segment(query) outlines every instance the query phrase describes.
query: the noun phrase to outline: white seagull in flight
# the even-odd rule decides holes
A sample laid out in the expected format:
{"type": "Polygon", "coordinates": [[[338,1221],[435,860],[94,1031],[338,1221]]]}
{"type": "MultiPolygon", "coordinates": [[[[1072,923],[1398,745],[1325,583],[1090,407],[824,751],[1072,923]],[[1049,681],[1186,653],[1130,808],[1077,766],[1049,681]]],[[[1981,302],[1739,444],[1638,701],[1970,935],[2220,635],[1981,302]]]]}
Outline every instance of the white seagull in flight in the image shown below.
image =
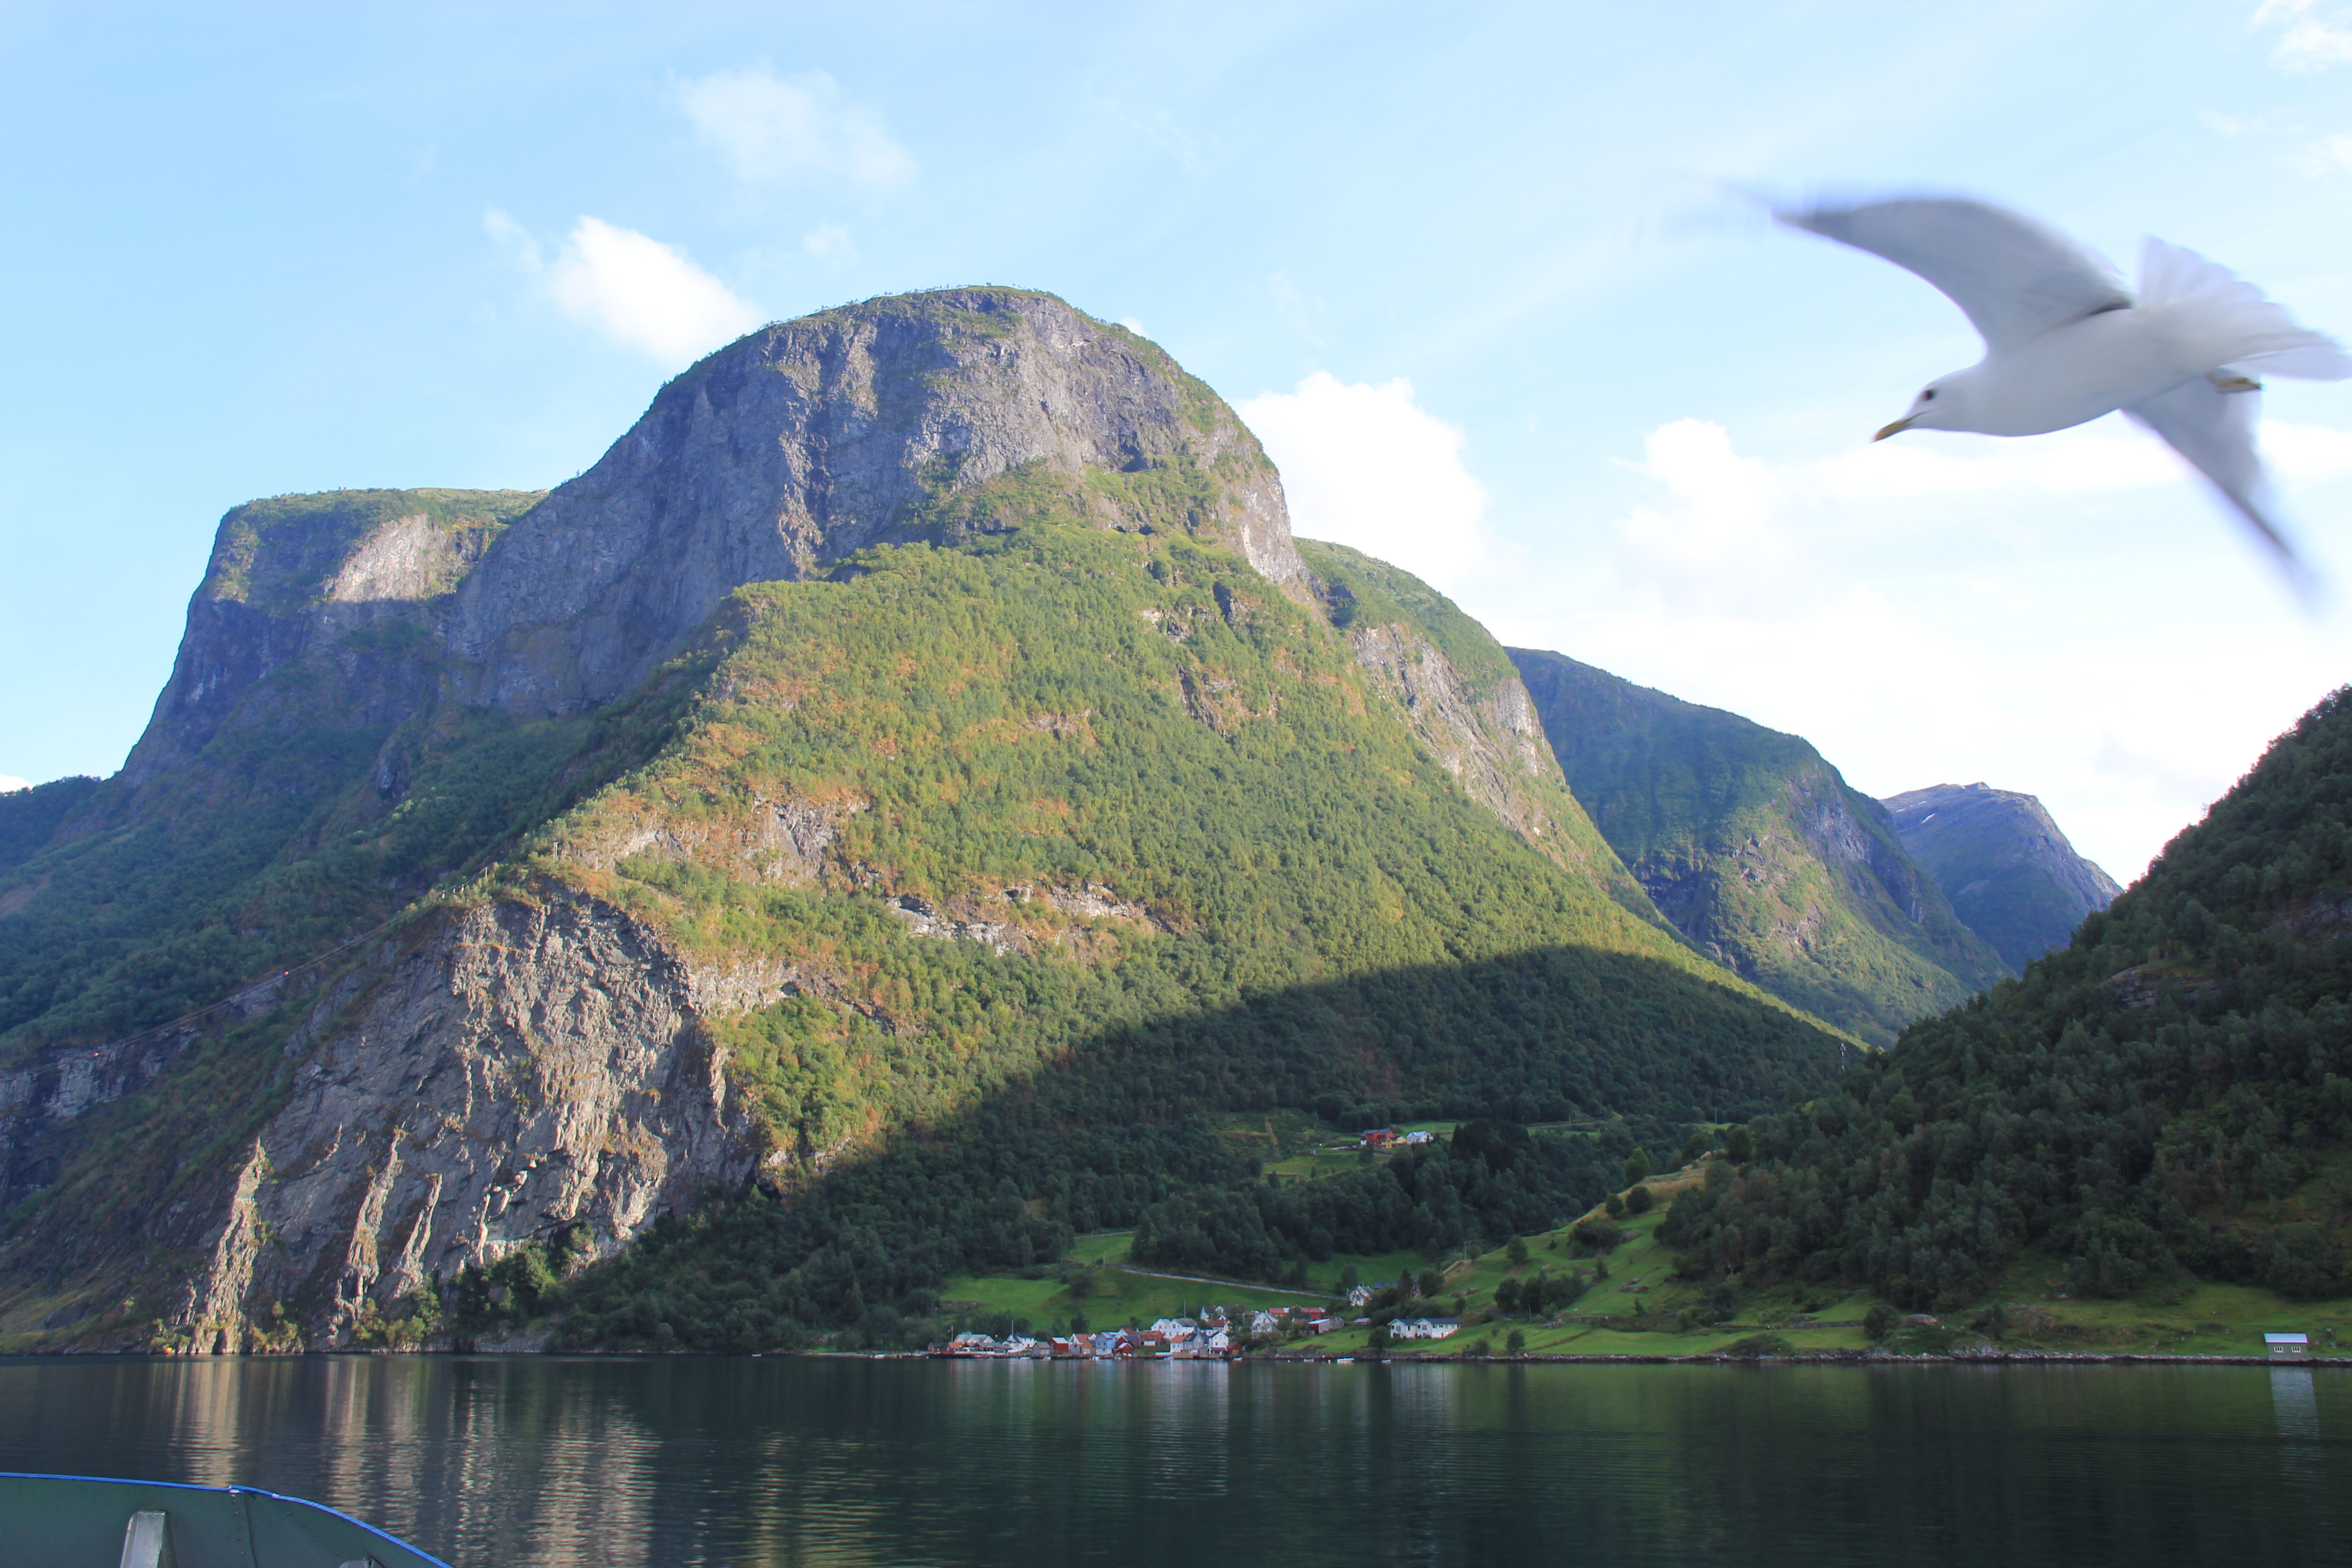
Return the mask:
{"type": "Polygon", "coordinates": [[[2253,431],[2262,374],[2333,380],[2352,376],[2352,359],[2333,338],[2297,326],[2284,309],[2227,268],[2152,237],[2146,241],[2137,298],[2104,258],[2031,219],[1984,203],[1957,198],[1907,198],[1774,214],[1780,221],[1880,256],[1920,276],[1958,304],[1986,342],[1984,358],[1927,385],[1906,416],[1877,431],[1875,440],[1915,427],[2023,437],[2067,428],[2119,409],[2173,446],[2255,528],[2291,570],[2294,552],[2274,522],[2253,431]]]}

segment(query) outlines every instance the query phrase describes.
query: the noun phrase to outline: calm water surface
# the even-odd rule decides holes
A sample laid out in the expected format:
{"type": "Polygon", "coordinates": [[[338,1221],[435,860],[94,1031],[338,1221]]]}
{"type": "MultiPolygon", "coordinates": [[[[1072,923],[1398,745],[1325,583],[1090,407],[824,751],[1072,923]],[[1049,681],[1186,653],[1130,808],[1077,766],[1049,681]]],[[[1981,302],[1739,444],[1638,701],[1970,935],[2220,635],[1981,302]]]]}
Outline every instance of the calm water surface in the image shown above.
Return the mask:
{"type": "Polygon", "coordinates": [[[1106,1365],[792,1360],[315,1357],[311,1359],[0,1361],[0,1468],[258,1486],[317,1500],[361,1516],[459,1564],[2301,1564],[2352,1563],[2352,1373],[2315,1368],[1106,1365]]]}

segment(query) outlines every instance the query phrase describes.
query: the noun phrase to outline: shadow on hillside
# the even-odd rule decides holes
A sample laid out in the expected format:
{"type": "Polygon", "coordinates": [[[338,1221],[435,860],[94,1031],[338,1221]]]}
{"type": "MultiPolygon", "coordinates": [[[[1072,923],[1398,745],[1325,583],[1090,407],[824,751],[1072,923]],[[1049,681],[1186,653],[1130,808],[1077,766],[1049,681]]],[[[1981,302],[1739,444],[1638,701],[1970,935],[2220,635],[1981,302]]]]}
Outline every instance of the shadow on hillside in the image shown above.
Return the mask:
{"type": "MultiPolygon", "coordinates": [[[[805,1185],[717,1196],[691,1219],[665,1221],[567,1290],[572,1336],[582,1342],[722,1349],[781,1342],[793,1324],[865,1322],[877,1340],[935,1307],[937,1286],[954,1274],[1036,1268],[1063,1257],[1077,1233],[1134,1226],[1150,1206],[1183,1194],[1255,1194],[1256,1165],[1220,1133],[1220,1117],[1296,1107],[1344,1129],[1395,1120],[1494,1118],[1517,1123],[1621,1116],[1632,1141],[1670,1152],[1695,1121],[1739,1121],[1826,1088],[1836,1075],[1840,1042],[1816,1028],[1656,959],[1562,946],[1457,966],[1426,965],[1277,991],[1208,1013],[1160,1016],[1100,1030],[1055,1060],[976,1094],[950,1114],[898,1129],[805,1185]]],[[[1616,1184],[1616,1157],[1580,1144],[1573,1159],[1553,1151],[1470,1195],[1517,1218],[1508,1230],[1554,1223],[1616,1184]]],[[[1455,1204],[1425,1181],[1414,1203],[1455,1204]]],[[[1396,1201],[1367,1187],[1365,1202],[1396,1201]]]]}

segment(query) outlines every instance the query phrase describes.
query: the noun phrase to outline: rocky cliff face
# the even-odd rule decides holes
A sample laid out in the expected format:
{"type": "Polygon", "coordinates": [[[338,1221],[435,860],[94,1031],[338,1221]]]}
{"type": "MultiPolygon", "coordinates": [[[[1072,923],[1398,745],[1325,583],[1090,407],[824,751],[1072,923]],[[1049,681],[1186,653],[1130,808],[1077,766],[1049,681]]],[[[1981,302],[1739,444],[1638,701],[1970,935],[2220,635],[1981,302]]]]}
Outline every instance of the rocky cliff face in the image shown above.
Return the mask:
{"type": "Polygon", "coordinates": [[[1523,686],[1515,680],[1482,692],[1472,689],[1440,649],[1407,625],[1351,627],[1349,637],[1358,662],[1410,716],[1416,733],[1465,791],[1534,842],[1554,835],[1557,825],[1538,788],[1559,775],[1523,686]]]}
{"type": "Polygon", "coordinates": [[[586,474],[560,489],[502,540],[462,589],[449,632],[466,699],[520,714],[572,712],[615,697],[678,650],[731,590],[749,583],[809,578],[876,542],[1007,526],[1014,518],[959,511],[957,496],[1024,471],[1044,489],[1073,497],[1106,528],[1177,531],[1234,549],[1277,584],[1302,576],[1276,470],[1230,409],[1139,337],[1087,317],[1051,295],[976,289],[874,301],[768,328],[709,356],[665,387],[645,416],[586,474]],[[1175,507],[1158,503],[1180,476],[1195,493],[1175,507]]]}
{"type": "Polygon", "coordinates": [[[1510,650],[1524,679],[1573,791],[1665,917],[1705,952],[1764,988],[1875,1042],[1888,1042],[1910,1019],[1957,1003],[2001,975],[1999,958],[1966,929],[1896,837],[1885,808],[1853,789],[1807,743],[1728,713],[1684,702],[1551,652],[1510,650]]]}
{"type": "Polygon", "coordinates": [[[540,492],[427,490],[338,491],[259,501],[236,508],[222,520],[204,580],[192,598],[178,656],[148,728],[115,783],[114,798],[191,764],[216,737],[232,729],[278,734],[308,726],[391,728],[433,699],[437,677],[440,619],[451,593],[511,520],[540,501],[540,492]]]}
{"type": "Polygon", "coordinates": [[[639,922],[599,902],[552,888],[544,904],[505,900],[428,917],[418,930],[383,946],[318,1002],[285,1049],[301,1061],[285,1105],[260,1130],[214,1202],[194,1206],[206,1252],[171,1321],[197,1352],[242,1349],[277,1304],[295,1303],[314,1343],[341,1343],[362,1319],[470,1265],[492,1264],[521,1244],[570,1232],[590,1256],[610,1256],[664,1212],[682,1212],[711,1184],[740,1184],[763,1147],[751,1122],[730,1099],[723,1057],[706,1035],[709,1021],[788,991],[782,977],[696,972],[639,922]]]}
{"type": "Polygon", "coordinates": [[[2123,890],[2102,868],[2078,855],[2037,797],[1977,784],[1938,785],[1890,797],[1885,803],[1906,850],[1931,876],[1960,918],[2017,970],[2065,942],[2086,914],[2105,910],[2123,890]]]}

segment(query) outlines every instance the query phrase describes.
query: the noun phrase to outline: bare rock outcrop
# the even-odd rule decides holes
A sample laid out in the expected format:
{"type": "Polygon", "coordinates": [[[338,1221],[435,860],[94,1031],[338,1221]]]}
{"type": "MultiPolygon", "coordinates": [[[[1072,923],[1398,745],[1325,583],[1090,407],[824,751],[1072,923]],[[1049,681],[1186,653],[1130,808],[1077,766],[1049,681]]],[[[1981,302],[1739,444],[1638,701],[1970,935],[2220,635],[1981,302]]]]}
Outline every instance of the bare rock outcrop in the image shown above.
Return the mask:
{"type": "Polygon", "coordinates": [[[866,546],[990,521],[927,517],[941,500],[1025,471],[1085,500],[1108,528],[1153,526],[1092,475],[1143,475],[1186,463],[1215,480],[1215,502],[1181,521],[1185,531],[1235,550],[1277,584],[1303,576],[1277,476],[1253,437],[1224,404],[1139,337],[1087,317],[1049,294],[978,288],[877,300],[766,328],[707,358],[665,387],[645,416],[591,470],[560,489],[500,542],[463,585],[449,633],[466,700],[520,714],[573,712],[622,693],[677,651],[733,589],[750,583],[809,578],[866,546]]]}
{"type": "Polygon", "coordinates": [[[112,793],[135,788],[179,770],[226,728],[283,730],[306,723],[390,727],[407,718],[435,692],[438,659],[437,612],[509,520],[539,502],[539,491],[348,490],[277,498],[235,508],[222,519],[204,579],[193,596],[173,670],[112,793]]]}
{"type": "Polygon", "coordinates": [[[491,1263],[523,1243],[582,1226],[590,1256],[610,1255],[667,1210],[682,1210],[708,1187],[742,1182],[758,1161],[757,1133],[730,1094],[723,1058],[701,1025],[715,1012],[772,1002],[789,982],[777,974],[700,973],[626,913],[583,896],[552,892],[545,903],[507,899],[430,917],[425,931],[385,950],[324,999],[289,1048],[308,1051],[288,1103],[260,1130],[211,1225],[204,1266],[188,1285],[177,1324],[194,1351],[236,1350],[273,1305],[293,1303],[312,1343],[341,1343],[372,1301],[379,1311],[467,1266],[491,1263]]]}
{"type": "Polygon", "coordinates": [[[1418,737],[1470,795],[1536,844],[1552,837],[1557,824],[1535,786],[1559,779],[1559,773],[1524,685],[1516,679],[1495,682],[1489,690],[1475,693],[1434,644],[1404,624],[1352,628],[1349,637],[1359,665],[1372,676],[1381,690],[1402,709],[1418,737]]]}

